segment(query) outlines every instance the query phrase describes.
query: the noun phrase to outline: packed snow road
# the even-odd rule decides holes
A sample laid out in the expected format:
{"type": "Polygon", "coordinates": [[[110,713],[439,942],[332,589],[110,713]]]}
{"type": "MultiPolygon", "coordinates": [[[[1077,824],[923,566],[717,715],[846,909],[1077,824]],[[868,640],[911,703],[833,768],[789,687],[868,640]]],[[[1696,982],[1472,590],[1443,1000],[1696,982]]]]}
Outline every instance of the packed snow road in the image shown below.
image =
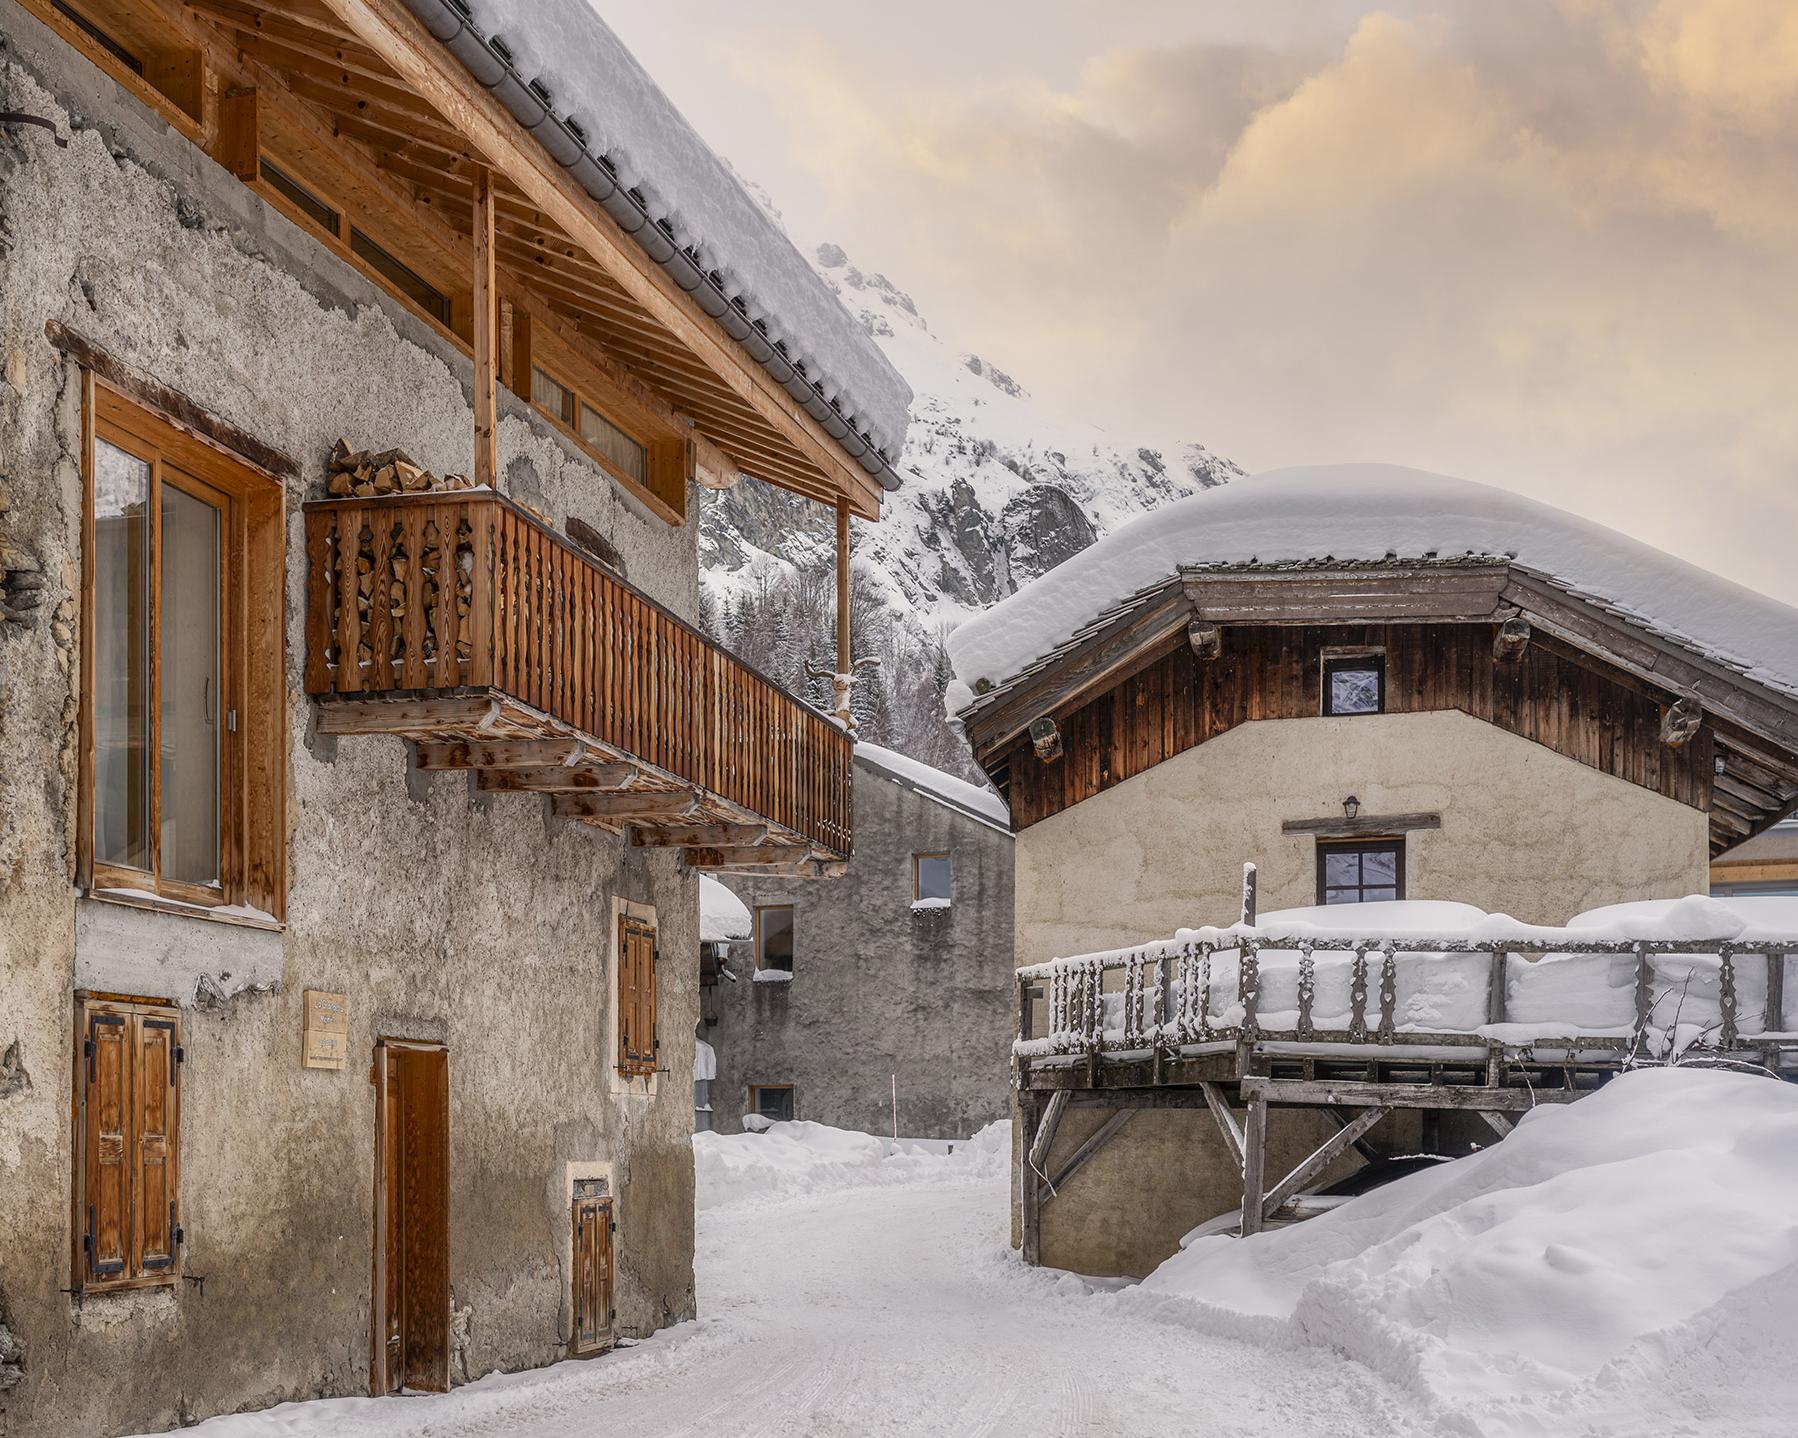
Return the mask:
{"type": "Polygon", "coordinates": [[[198,1430],[209,1438],[398,1438],[402,1436],[558,1438],[625,1432],[645,1436],[951,1434],[955,1435],[1202,1434],[1209,1438],[1370,1438],[1426,1432],[1365,1369],[1322,1349],[1253,1344],[1207,1335],[1177,1321],[1178,1302],[1155,1306],[1141,1295],[1095,1292],[1076,1280],[1020,1267],[1007,1246],[1007,1186],[1000,1152],[972,1162],[929,1158],[867,1176],[845,1171],[788,1181],[788,1191],[752,1191],[767,1175],[734,1175],[702,1152],[698,1266],[701,1318],[601,1359],[483,1380],[442,1397],[331,1400],[214,1420],[198,1430]],[[849,1186],[869,1176],[882,1186],[849,1186]]]}

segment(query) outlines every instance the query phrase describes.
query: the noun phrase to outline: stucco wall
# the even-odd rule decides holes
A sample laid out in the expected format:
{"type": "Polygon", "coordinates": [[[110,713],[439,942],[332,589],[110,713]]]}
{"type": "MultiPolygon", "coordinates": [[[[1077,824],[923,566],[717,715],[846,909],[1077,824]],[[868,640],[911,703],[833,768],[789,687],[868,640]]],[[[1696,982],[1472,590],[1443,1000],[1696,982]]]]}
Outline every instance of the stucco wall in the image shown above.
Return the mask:
{"type": "Polygon", "coordinates": [[[1020,965],[1166,936],[1180,926],[1236,920],[1243,861],[1256,862],[1262,911],[1315,903],[1315,840],[1281,833],[1285,821],[1341,818],[1343,798],[1357,796],[1362,816],[1440,813],[1441,829],[1414,831],[1406,843],[1407,896],[1459,901],[1530,922],[1553,923],[1603,903],[1705,892],[1708,868],[1708,827],[1704,813],[1602,773],[1458,711],[1263,721],[1241,726],[1019,833],[1017,848],[1017,954],[1020,965]]]}
{"type": "MultiPolygon", "coordinates": [[[[470,775],[416,773],[400,740],[317,737],[302,686],[304,592],[299,502],[320,492],[329,444],[400,445],[437,472],[471,467],[470,365],[456,350],[221,171],[10,2],[0,0],[0,107],[48,117],[72,140],[64,150],[38,129],[0,129],[0,542],[47,577],[46,603],[0,631],[0,1052],[17,1043],[19,1078],[0,1081],[0,1322],[23,1347],[21,1380],[0,1392],[0,1431],[9,1437],[152,1430],[232,1408],[367,1390],[374,1133],[368,1059],[379,1035],[446,1042],[451,1074],[451,1283],[467,1319],[466,1373],[541,1364],[562,1355],[568,1330],[569,1175],[609,1171],[618,1197],[619,1328],[638,1335],[693,1313],[689,1072],[696,1011],[697,886],[666,852],[631,851],[597,829],[553,819],[541,799],[477,793],[470,775]],[[54,319],[302,465],[287,495],[288,922],[284,933],[224,930],[200,920],[105,911],[73,889],[81,494],[79,374],[44,339],[54,319]],[[182,1173],[187,1272],[206,1281],[146,1295],[69,1299],[72,992],[78,984],[176,1000],[185,1008],[182,1173]],[[615,895],[655,908],[661,928],[661,1052],[674,1078],[653,1095],[613,1092],[605,1067],[614,1017],[608,929],[615,895]],[[300,1068],[303,989],[348,993],[351,1061],[341,1073],[300,1068]]],[[[512,397],[503,395],[499,445],[504,484],[560,523],[576,514],[618,546],[632,580],[681,614],[695,609],[695,535],[649,517],[512,397]]]]}
{"type": "Polygon", "coordinates": [[[892,1132],[892,1080],[897,1079],[899,1130],[906,1137],[959,1138],[1009,1113],[1012,986],[1012,838],[858,764],[854,772],[855,850],[845,877],[836,881],[725,880],[748,906],[792,902],[796,908],[796,949],[792,982],[754,983],[751,944],[734,945],[731,965],[742,981],[722,983],[702,996],[703,1038],[718,1050],[718,1076],[711,1088],[716,1131],[739,1132],[752,1084],[793,1084],[798,1118],[881,1134],[892,1132]],[[913,853],[951,852],[953,901],[948,909],[913,911],[913,853]]]}
{"type": "MultiPolygon", "coordinates": [[[[1343,797],[1356,795],[1363,815],[1440,814],[1442,827],[1407,836],[1407,896],[1462,901],[1531,922],[1556,923],[1599,904],[1706,891],[1709,829],[1704,813],[1604,774],[1459,712],[1262,721],[1239,727],[1021,832],[1017,840],[1017,962],[1023,964],[1165,937],[1181,926],[1233,922],[1239,911],[1242,862],[1256,861],[1261,911],[1315,903],[1315,840],[1281,833],[1285,821],[1341,817],[1343,797]]],[[[1174,1251],[1180,1234],[1241,1202],[1240,1179],[1206,1112],[1141,1112],[1042,1213],[1040,1251],[1044,1264],[1089,1273],[1145,1274],[1174,1251]]],[[[1268,1164],[1272,1183],[1329,1131],[1310,1114],[1276,1109],[1270,1114],[1268,1164]]],[[[1051,1173],[1107,1115],[1071,1110],[1050,1156],[1051,1173]]],[[[1372,1137],[1390,1147],[1394,1118],[1372,1137]]]]}

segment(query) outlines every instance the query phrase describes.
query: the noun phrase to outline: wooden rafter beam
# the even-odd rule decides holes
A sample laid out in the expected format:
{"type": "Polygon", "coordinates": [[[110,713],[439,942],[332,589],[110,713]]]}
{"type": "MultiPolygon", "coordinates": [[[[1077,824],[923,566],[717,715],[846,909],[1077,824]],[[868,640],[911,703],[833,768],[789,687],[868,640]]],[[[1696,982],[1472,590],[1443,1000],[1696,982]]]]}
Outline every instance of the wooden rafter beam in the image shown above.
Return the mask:
{"type": "Polygon", "coordinates": [[[628,792],[641,773],[629,764],[614,763],[582,767],[561,766],[545,768],[481,768],[477,780],[478,788],[487,792],[562,793],[609,793],[628,792]]]}
{"type": "Polygon", "coordinates": [[[456,130],[539,209],[608,270],[631,299],[695,355],[734,392],[771,423],[823,472],[864,518],[879,518],[879,491],[874,482],[764,369],[753,361],[568,175],[492,96],[461,69],[398,0],[324,0],[330,12],[456,130]]]}
{"type": "MultiPolygon", "coordinates": [[[[595,750],[572,736],[543,739],[466,740],[418,743],[417,748],[418,767],[425,771],[465,769],[517,769],[533,767],[568,767],[594,756],[595,750]]],[[[586,773],[598,773],[609,767],[628,771],[628,766],[621,765],[582,769],[586,773]]]]}

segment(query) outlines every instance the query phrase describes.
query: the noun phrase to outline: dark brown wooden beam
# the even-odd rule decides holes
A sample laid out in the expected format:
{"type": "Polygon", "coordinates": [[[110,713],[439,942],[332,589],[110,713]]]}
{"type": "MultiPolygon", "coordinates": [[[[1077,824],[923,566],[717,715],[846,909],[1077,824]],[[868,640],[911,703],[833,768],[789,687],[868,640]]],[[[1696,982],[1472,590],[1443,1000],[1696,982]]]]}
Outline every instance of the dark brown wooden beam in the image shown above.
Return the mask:
{"type": "Polygon", "coordinates": [[[478,775],[478,788],[488,792],[567,793],[628,793],[642,772],[629,764],[612,763],[578,767],[563,766],[520,768],[480,768],[478,775]]]}
{"type": "Polygon", "coordinates": [[[699,806],[699,796],[691,791],[630,791],[614,794],[590,793],[556,793],[552,799],[553,812],[559,817],[621,824],[660,818],[677,818],[692,814],[699,806]]]}
{"type": "MultiPolygon", "coordinates": [[[[658,827],[636,826],[630,830],[630,842],[637,847],[707,847],[760,846],[769,838],[769,827],[764,824],[736,823],[707,823],[680,826],[658,827]]],[[[771,852],[778,853],[782,850],[777,846],[771,852]]],[[[789,845],[785,852],[794,852],[789,845]]]]}

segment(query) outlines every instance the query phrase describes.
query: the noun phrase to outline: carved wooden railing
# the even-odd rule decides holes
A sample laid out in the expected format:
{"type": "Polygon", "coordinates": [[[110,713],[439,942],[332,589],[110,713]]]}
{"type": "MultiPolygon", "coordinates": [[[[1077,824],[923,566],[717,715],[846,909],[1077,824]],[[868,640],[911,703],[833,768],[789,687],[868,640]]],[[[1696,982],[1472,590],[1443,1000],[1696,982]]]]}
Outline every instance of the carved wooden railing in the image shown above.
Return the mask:
{"type": "Polygon", "coordinates": [[[1788,1069],[1798,1057],[1798,995],[1787,998],[1798,972],[1798,936],[1734,940],[1648,941],[1539,933],[1526,939],[1332,938],[1219,933],[1216,938],[1178,939],[1033,965],[1017,970],[1019,1034],[1012,1051],[1024,1063],[1080,1057],[1123,1058],[1242,1044],[1430,1048],[1497,1047],[1651,1063],[1707,1051],[1751,1054],[1769,1066],[1788,1069]],[[1583,991],[1558,1014],[1556,979],[1583,991]],[[1437,1014],[1434,1022],[1409,1022],[1407,1005],[1437,1014]],[[1582,977],[1566,966],[1606,965],[1582,977]]]}
{"type": "Polygon", "coordinates": [[[837,726],[711,642],[504,497],[486,489],[311,502],[305,506],[308,582],[306,689],[313,696],[394,697],[494,689],[625,754],[710,792],[837,855],[851,847],[851,741],[837,726]]]}

